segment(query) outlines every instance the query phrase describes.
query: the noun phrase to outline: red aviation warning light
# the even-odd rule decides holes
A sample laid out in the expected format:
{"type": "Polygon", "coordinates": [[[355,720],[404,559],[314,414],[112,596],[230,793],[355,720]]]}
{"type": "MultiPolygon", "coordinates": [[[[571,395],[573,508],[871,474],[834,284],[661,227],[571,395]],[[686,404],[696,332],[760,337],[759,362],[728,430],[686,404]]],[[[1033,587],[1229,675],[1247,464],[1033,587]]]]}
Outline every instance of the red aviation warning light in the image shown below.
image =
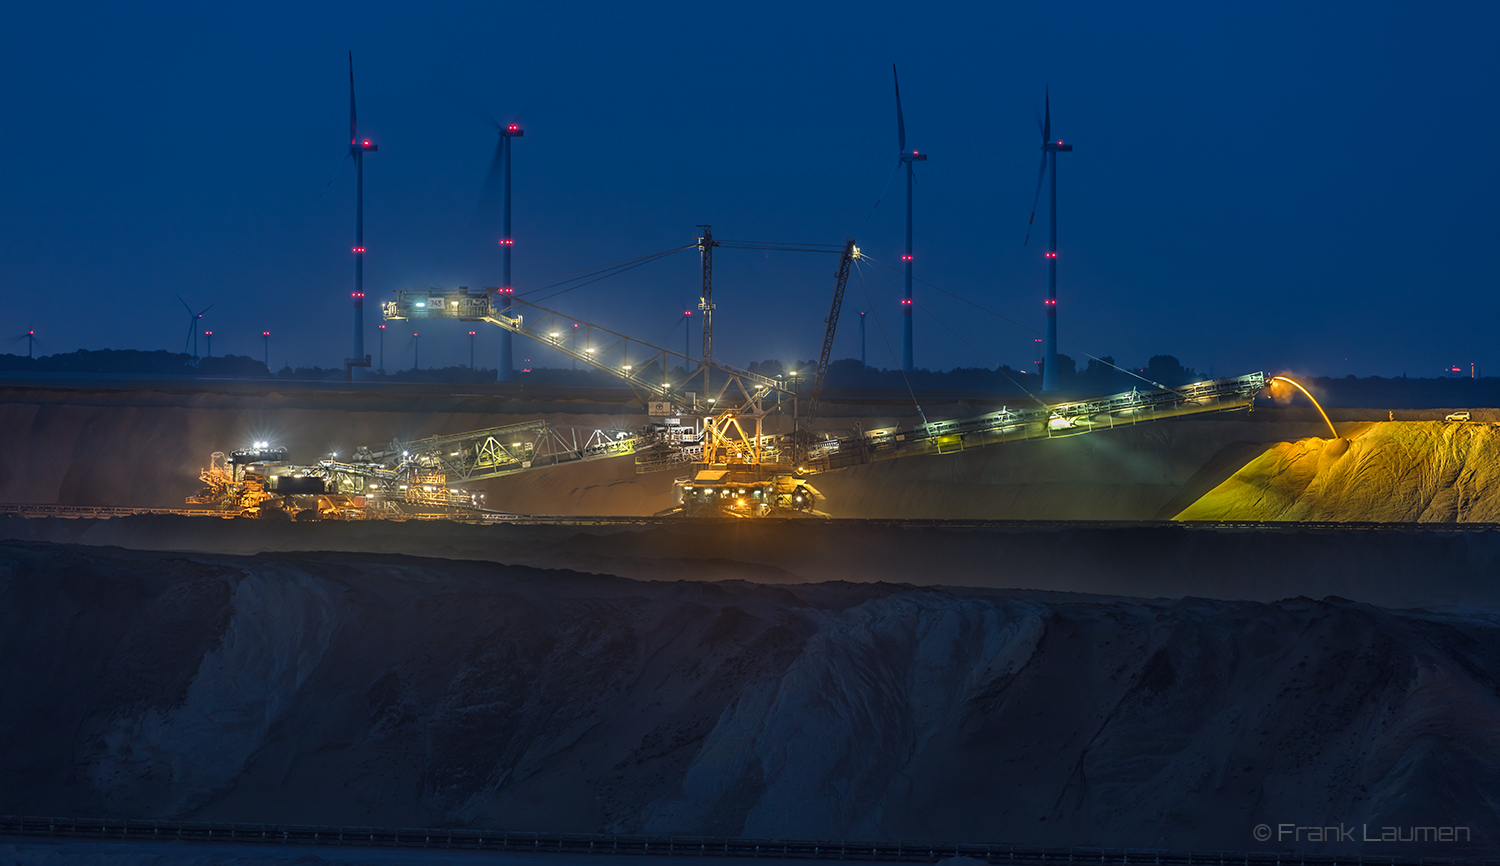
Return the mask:
{"type": "Polygon", "coordinates": [[[352,252],[359,254],[366,252],[366,248],[362,246],[352,247],[352,252]]]}
{"type": "Polygon", "coordinates": [[[914,256],[909,255],[902,255],[901,258],[902,261],[912,261],[914,256]]]}
{"type": "Polygon", "coordinates": [[[1048,252],[1045,257],[1055,259],[1057,256],[1057,252],[1048,252]]]}
{"type": "Polygon", "coordinates": [[[501,245],[508,246],[513,245],[513,239],[500,239],[498,243],[501,245]]]}

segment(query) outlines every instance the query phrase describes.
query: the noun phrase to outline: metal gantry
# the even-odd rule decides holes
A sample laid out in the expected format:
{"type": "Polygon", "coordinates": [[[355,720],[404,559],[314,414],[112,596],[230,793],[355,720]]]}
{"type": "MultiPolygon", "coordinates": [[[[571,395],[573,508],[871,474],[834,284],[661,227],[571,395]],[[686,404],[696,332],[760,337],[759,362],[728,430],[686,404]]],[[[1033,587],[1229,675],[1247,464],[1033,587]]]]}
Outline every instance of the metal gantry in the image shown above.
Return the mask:
{"type": "Polygon", "coordinates": [[[814,446],[802,471],[819,472],[898,457],[950,453],[998,443],[1065,436],[1168,418],[1249,408],[1257,395],[1270,381],[1264,372],[1237,377],[1209,380],[1173,389],[1135,390],[1092,400],[1029,407],[1009,408],[967,419],[926,423],[909,429],[889,428],[841,438],[829,438],[814,446]]]}
{"type": "Polygon", "coordinates": [[[609,430],[554,424],[539,420],[454,434],[406,441],[396,440],[380,448],[361,448],[354,457],[360,463],[413,468],[429,475],[441,474],[452,483],[465,483],[501,477],[530,469],[634,453],[638,443],[636,431],[609,430]]]}
{"type": "Polygon", "coordinates": [[[763,420],[776,409],[781,396],[796,400],[795,392],[779,380],[709,361],[695,360],[685,355],[512,296],[497,301],[496,288],[477,294],[464,289],[455,290],[398,290],[396,300],[384,303],[384,317],[389,320],[442,319],[485,322],[530,338],[598,370],[604,371],[626,382],[646,405],[650,416],[666,419],[682,411],[703,413],[703,463],[765,463],[767,451],[763,420]],[[511,312],[502,312],[502,302],[511,312]],[[696,384],[701,391],[689,390],[696,384]]]}

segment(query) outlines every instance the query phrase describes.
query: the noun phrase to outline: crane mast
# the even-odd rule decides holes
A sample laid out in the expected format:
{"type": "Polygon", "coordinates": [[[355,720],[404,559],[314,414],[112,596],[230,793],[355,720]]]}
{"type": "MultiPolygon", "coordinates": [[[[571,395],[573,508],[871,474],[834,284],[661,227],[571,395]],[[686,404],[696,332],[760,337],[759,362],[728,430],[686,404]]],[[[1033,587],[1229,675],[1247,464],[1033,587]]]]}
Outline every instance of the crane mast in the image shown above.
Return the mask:
{"type": "Polygon", "coordinates": [[[854,261],[858,259],[860,254],[853,237],[846,239],[836,276],[836,283],[829,316],[826,320],[826,330],[815,378],[814,386],[809,403],[808,421],[810,424],[816,416],[830,361],[837,326],[848,280],[854,261]]]}

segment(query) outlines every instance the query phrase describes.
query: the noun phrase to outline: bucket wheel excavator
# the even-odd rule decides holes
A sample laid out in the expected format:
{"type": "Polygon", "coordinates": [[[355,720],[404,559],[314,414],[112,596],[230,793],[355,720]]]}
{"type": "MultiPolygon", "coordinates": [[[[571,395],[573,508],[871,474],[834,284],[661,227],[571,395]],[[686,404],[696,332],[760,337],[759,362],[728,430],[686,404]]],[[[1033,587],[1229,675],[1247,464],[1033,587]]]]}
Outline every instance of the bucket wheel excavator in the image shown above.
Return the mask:
{"type": "MultiPolygon", "coordinates": [[[[699,243],[703,261],[704,349],[700,360],[515,297],[506,288],[490,287],[481,292],[435,289],[397,291],[397,299],[382,304],[386,321],[443,319],[487,323],[533,340],[627,383],[642,401],[652,422],[638,437],[635,450],[638,466],[654,468],[682,465],[691,471],[674,482],[676,505],[662,514],[740,517],[816,515],[821,494],[802,475],[797,463],[807,452],[801,433],[771,433],[766,429],[768,416],[789,413],[796,425],[798,393],[783,381],[742,370],[713,360],[711,261],[716,243],[706,225],[699,243]]],[[[843,247],[835,294],[812,398],[814,407],[821,393],[843,294],[858,249],[850,238],[843,247]]]]}

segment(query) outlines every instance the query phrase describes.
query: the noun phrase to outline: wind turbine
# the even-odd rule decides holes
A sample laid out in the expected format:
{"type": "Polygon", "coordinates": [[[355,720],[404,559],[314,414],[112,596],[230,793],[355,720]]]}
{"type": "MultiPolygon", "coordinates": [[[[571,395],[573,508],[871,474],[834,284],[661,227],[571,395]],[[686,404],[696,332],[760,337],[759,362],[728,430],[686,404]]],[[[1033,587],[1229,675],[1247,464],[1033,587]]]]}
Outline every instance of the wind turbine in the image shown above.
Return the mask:
{"type": "MultiPolygon", "coordinates": [[[[513,245],[511,213],[511,161],[512,139],[524,136],[524,131],[517,123],[501,124],[490,116],[490,120],[499,135],[481,196],[487,199],[497,180],[503,181],[502,231],[499,243],[502,254],[502,284],[499,290],[503,312],[509,309],[508,299],[513,293],[511,278],[511,254],[513,245]]],[[[512,381],[514,377],[512,335],[510,331],[502,329],[500,335],[500,349],[497,376],[498,381],[512,381]]]]}
{"type": "Polygon", "coordinates": [[[36,338],[34,329],[29,329],[28,331],[12,339],[11,344],[18,342],[23,339],[28,341],[28,358],[34,358],[34,351],[36,338]]]}
{"type": "Polygon", "coordinates": [[[188,351],[188,344],[190,339],[192,348],[192,354],[195,360],[198,356],[197,343],[198,323],[207,311],[215,305],[211,304],[195,314],[192,309],[180,294],[176,295],[190,316],[188,337],[185,338],[184,353],[188,351]]]}
{"type": "Polygon", "coordinates": [[[1072,152],[1073,146],[1052,139],[1050,120],[1050,88],[1046,93],[1046,108],[1041,130],[1042,139],[1041,143],[1042,157],[1032,211],[1024,246],[1029,242],[1030,227],[1033,223],[1043,181],[1047,177],[1050,159],[1051,167],[1049,231],[1049,243],[1046,255],[1049,267],[1048,294],[1045,304],[1047,320],[1046,338],[1044,354],[1042,390],[1046,392],[1058,390],[1057,357],[1057,200],[1056,156],[1059,152],[1072,152]]]}
{"type": "Polygon", "coordinates": [[[912,199],[915,161],[926,161],[929,157],[916,151],[907,151],[903,115],[899,91],[899,80],[893,63],[893,77],[895,88],[899,154],[897,168],[904,166],[906,170],[906,193],[905,253],[902,258],[904,265],[904,297],[902,301],[903,317],[903,346],[902,369],[910,373],[914,369],[912,312],[913,308],[913,262],[912,199]]]}
{"type": "Polygon", "coordinates": [[[363,257],[365,253],[365,245],[363,239],[363,157],[365,153],[378,151],[378,146],[358,136],[354,78],[351,49],[349,53],[350,87],[350,132],[351,138],[348,152],[354,163],[356,171],[356,198],[355,243],[352,251],[355,257],[355,280],[352,294],[353,306],[353,333],[351,357],[345,360],[345,381],[352,380],[352,368],[356,366],[370,367],[370,358],[364,351],[363,328],[363,305],[365,294],[363,288],[363,257]]]}

